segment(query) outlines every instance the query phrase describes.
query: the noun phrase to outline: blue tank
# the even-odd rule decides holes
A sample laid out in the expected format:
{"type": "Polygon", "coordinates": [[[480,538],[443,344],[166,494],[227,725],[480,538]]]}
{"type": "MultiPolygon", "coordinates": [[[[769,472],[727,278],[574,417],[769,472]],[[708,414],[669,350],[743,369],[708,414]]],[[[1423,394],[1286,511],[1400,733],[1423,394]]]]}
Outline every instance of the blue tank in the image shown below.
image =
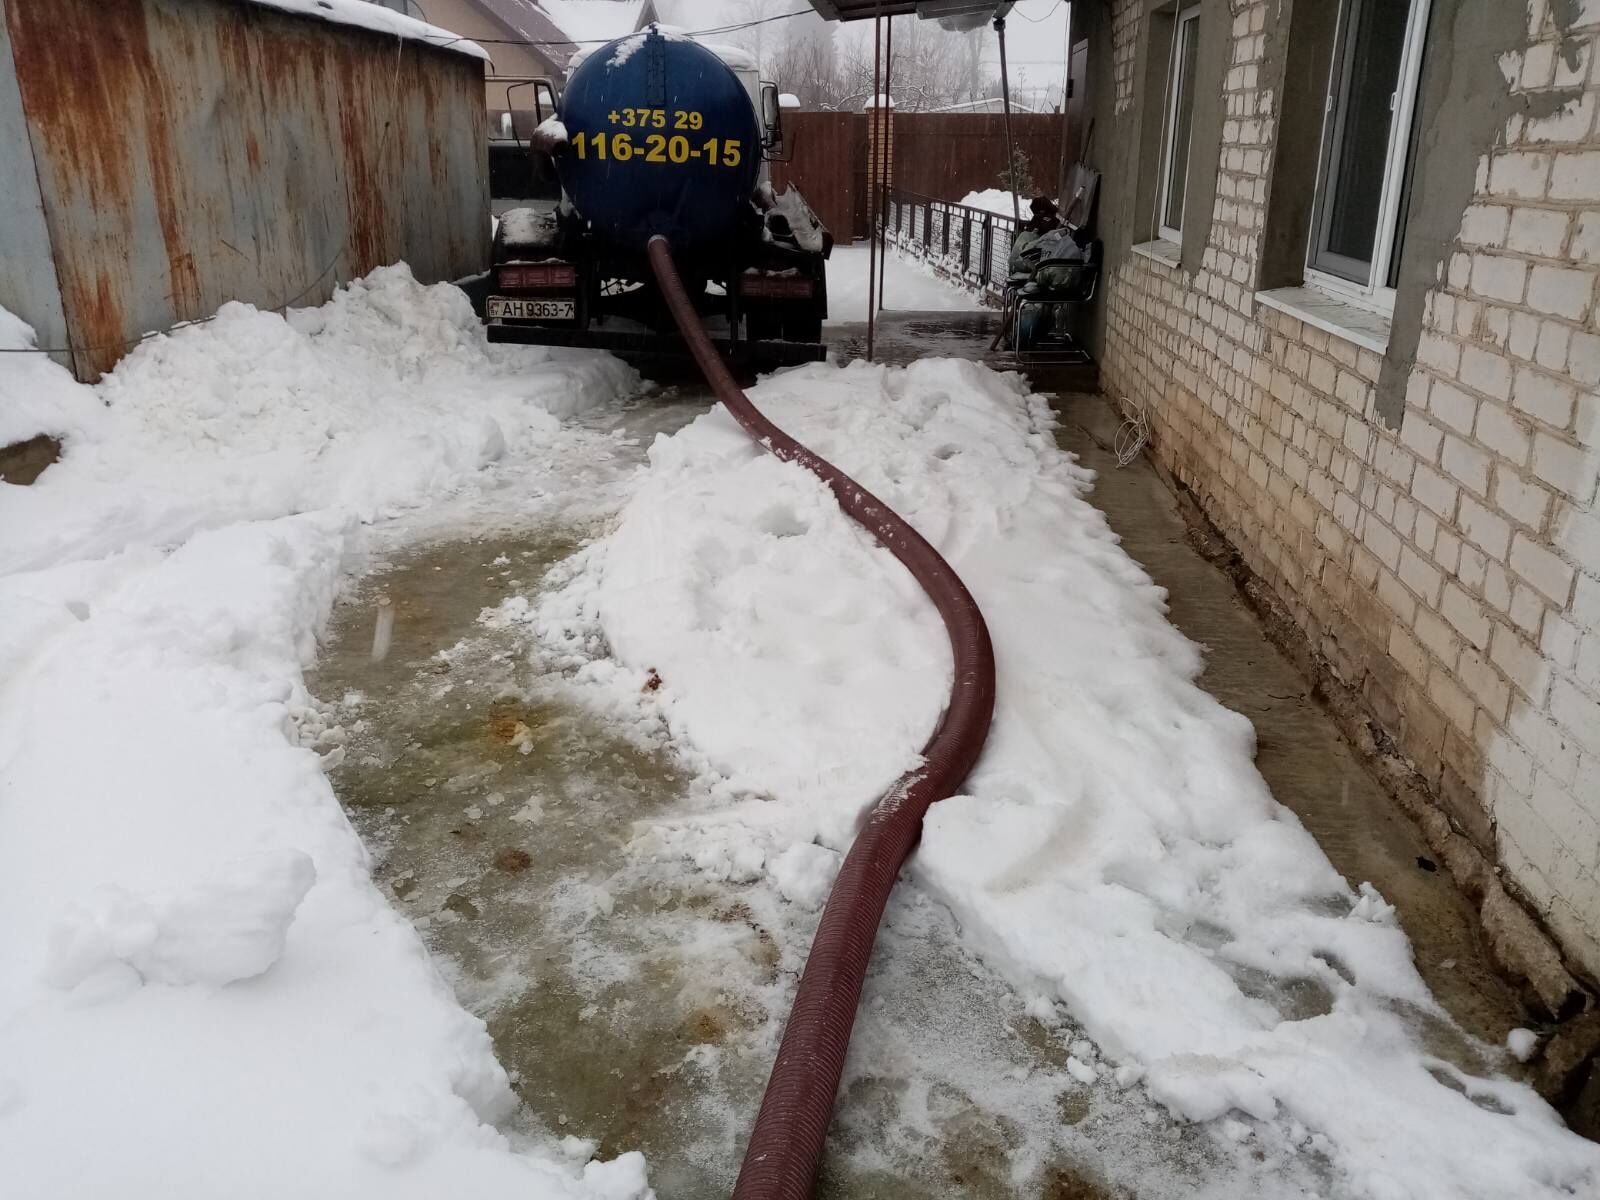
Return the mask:
{"type": "Polygon", "coordinates": [[[758,175],[762,149],[756,112],[737,76],[710,50],[681,36],[660,33],[654,27],[603,46],[573,71],[560,105],[569,145],[555,157],[562,185],[577,209],[605,239],[621,247],[641,251],[652,234],[665,234],[679,250],[705,249],[727,238],[740,206],[750,200],[758,175]]]}

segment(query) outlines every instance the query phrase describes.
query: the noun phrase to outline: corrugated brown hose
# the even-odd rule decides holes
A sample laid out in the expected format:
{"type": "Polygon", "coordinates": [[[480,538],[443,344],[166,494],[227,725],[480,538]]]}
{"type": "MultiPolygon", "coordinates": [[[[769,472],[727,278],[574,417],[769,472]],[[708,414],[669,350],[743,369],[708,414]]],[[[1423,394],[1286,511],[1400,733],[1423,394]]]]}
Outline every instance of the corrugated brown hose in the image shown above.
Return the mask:
{"type": "Polygon", "coordinates": [[[677,325],[714,392],[748,433],[782,460],[798,462],[827,483],[844,511],[877,538],[915,576],[944,621],[953,654],[954,676],[949,702],[923,753],[923,763],[900,778],[873,809],[842,864],[817,930],[733,1194],[735,1200],[803,1200],[812,1194],[867,967],[880,919],[900,868],[918,840],[927,808],[958,790],[979,755],[990,727],[995,695],[995,664],[988,631],[975,601],[950,565],[906,522],[854,480],[779,429],[749,401],[714,348],[675,269],[668,241],[658,234],[648,244],[649,261],[677,325]]]}

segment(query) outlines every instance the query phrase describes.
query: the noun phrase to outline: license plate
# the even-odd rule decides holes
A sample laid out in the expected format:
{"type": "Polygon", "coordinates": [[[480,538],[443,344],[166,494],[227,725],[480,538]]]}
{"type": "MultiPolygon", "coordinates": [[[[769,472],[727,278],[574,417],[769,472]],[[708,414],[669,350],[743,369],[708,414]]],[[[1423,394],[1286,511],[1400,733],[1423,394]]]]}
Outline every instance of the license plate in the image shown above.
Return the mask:
{"type": "Polygon", "coordinates": [[[576,315],[575,300],[570,298],[552,299],[531,299],[496,297],[487,298],[487,314],[490,320],[511,319],[550,320],[574,320],[576,315]]]}

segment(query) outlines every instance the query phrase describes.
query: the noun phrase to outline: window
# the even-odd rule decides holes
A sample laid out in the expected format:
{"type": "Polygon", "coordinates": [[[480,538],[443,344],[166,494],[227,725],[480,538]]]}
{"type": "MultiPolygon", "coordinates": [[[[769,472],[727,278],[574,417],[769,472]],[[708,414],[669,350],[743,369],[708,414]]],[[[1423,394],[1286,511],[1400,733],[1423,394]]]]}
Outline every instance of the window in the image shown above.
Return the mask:
{"type": "Polygon", "coordinates": [[[1167,108],[1164,125],[1158,197],[1159,217],[1157,222],[1160,237],[1175,242],[1181,240],[1186,183],[1193,117],[1199,22],[1199,6],[1192,6],[1178,13],[1174,26],[1167,86],[1167,108]]]}
{"type": "Polygon", "coordinates": [[[1385,311],[1391,311],[1398,264],[1397,235],[1408,189],[1413,119],[1429,0],[1342,0],[1325,110],[1322,147],[1307,263],[1308,283],[1385,311]]]}

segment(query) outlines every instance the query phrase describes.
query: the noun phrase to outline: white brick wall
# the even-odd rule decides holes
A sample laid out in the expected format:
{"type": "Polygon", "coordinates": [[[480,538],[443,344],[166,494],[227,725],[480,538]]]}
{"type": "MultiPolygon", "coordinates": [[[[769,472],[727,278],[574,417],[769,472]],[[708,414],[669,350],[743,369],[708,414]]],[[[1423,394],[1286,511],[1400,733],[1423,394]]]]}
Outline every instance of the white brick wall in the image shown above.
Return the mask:
{"type": "MultiPolygon", "coordinates": [[[[1103,378],[1111,392],[1147,403],[1159,456],[1193,491],[1346,682],[1359,689],[1419,770],[1445,795],[1461,828],[1504,863],[1511,879],[1588,972],[1600,977],[1600,408],[1600,51],[1600,0],[1528,3],[1528,44],[1505,47],[1500,68],[1537,117],[1512,116],[1478,165],[1476,188],[1430,295],[1398,431],[1377,419],[1374,390],[1382,364],[1370,351],[1258,303],[1252,292],[1265,218],[1280,82],[1266,75],[1263,34],[1278,10],[1269,0],[1232,0],[1232,39],[1213,219],[1200,270],[1192,275],[1128,254],[1107,281],[1103,378]],[[1564,29],[1551,12],[1578,14],[1564,29]]],[[[1113,0],[1118,109],[1133,135],[1134,52],[1143,53],[1142,0],[1113,0]]]]}

